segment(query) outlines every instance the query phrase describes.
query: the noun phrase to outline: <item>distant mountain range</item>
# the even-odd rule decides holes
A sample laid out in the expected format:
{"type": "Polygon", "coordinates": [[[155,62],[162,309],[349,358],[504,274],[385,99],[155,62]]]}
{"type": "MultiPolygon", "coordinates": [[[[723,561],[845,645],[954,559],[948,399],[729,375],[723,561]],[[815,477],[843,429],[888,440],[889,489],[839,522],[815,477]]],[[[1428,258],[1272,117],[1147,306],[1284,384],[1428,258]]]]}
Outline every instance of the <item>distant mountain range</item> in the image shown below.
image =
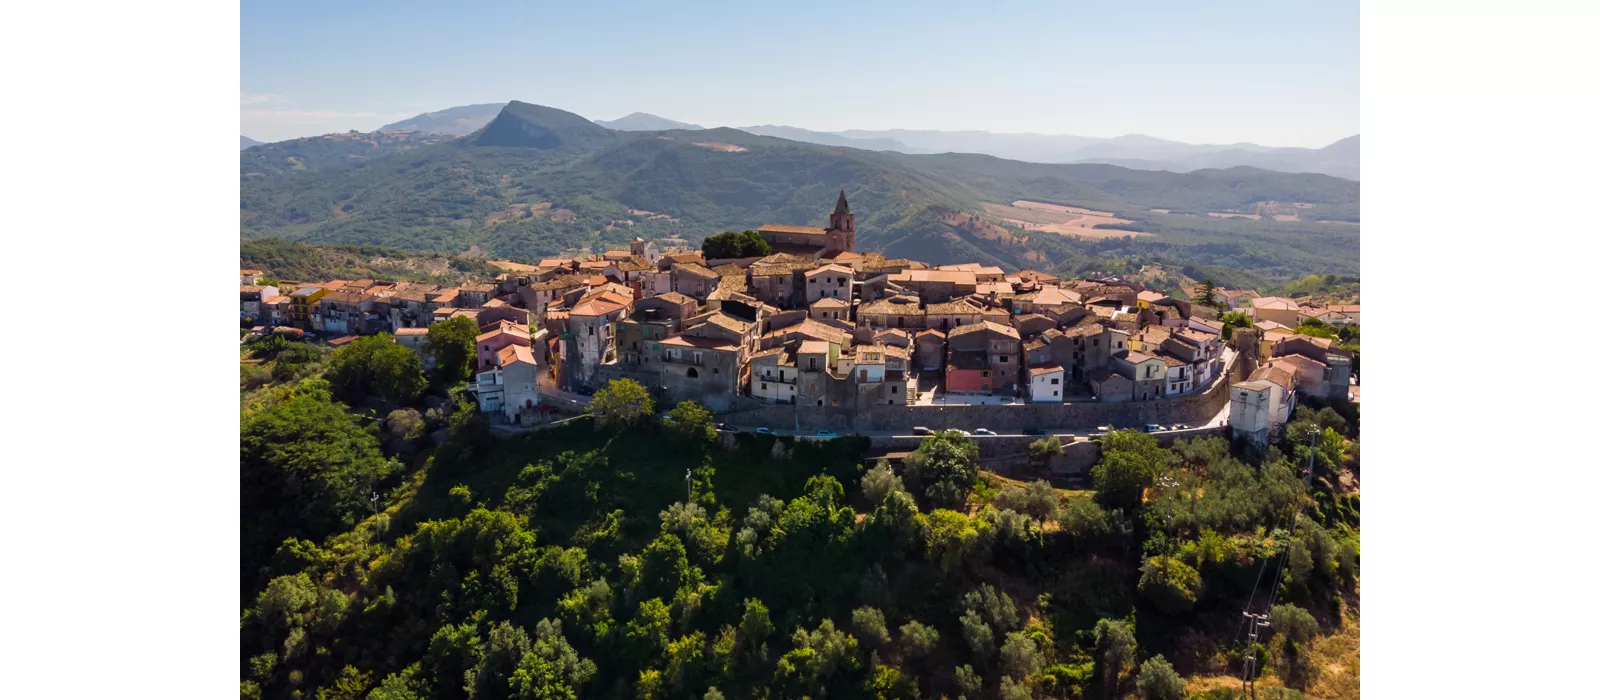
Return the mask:
{"type": "Polygon", "coordinates": [[[240,149],[241,151],[255,145],[259,145],[264,142],[257,141],[248,137],[241,135],[240,138],[240,149]]]}
{"type": "Polygon", "coordinates": [[[1356,275],[1359,270],[1359,183],[1319,174],[1291,174],[1244,167],[1178,173],[1141,171],[1100,164],[1038,164],[975,154],[907,154],[762,136],[730,128],[621,132],[556,108],[512,101],[479,129],[461,137],[415,132],[342,133],[256,146],[241,158],[241,234],[246,238],[278,237],[310,243],[376,245],[457,255],[533,260],[546,255],[613,248],[633,238],[673,239],[692,245],[717,230],[742,230],[768,223],[820,225],[842,187],[857,216],[859,247],[936,263],[974,260],[1009,268],[1036,267],[1057,271],[1133,272],[1144,262],[1160,261],[1204,268],[1226,286],[1295,278],[1311,272],[1356,275]],[[1222,282],[1223,269],[1245,270],[1251,278],[1222,282]]]}
{"type": "Polygon", "coordinates": [[[595,123],[607,128],[620,131],[648,131],[679,130],[700,130],[705,128],[700,125],[676,121],[646,113],[636,112],[612,121],[594,120],[595,123]]]}
{"type": "Polygon", "coordinates": [[[379,131],[400,131],[405,130],[459,136],[469,134],[481,128],[501,112],[507,103],[494,103],[459,106],[423,114],[398,122],[379,127],[379,131]]]}
{"type": "MultiPolygon", "coordinates": [[[[1249,143],[1221,144],[1191,144],[1135,134],[1109,138],[1063,135],[998,133],[984,131],[890,130],[852,130],[825,132],[780,125],[734,127],[748,133],[824,145],[913,154],[974,153],[1034,163],[1105,163],[1134,169],[1188,172],[1199,169],[1243,166],[1288,172],[1321,173],[1354,180],[1359,179],[1359,136],[1353,136],[1319,149],[1263,146],[1249,143]]],[[[497,115],[505,103],[458,106],[380,127],[382,131],[411,130],[460,136],[481,128],[497,115]]],[[[610,129],[622,131],[698,130],[704,127],[637,111],[617,120],[592,122],[610,129]]]]}

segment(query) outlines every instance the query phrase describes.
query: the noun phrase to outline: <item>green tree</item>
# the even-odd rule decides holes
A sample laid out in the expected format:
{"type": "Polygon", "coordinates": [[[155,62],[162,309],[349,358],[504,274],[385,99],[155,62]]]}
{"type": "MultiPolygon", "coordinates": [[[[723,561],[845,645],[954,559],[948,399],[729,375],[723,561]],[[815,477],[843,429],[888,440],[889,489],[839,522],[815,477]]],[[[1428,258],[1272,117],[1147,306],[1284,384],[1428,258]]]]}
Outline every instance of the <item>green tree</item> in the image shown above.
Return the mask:
{"type": "Polygon", "coordinates": [[[702,256],[707,260],[760,257],[772,254],[770,246],[756,231],[747,230],[741,233],[727,232],[715,234],[706,238],[702,244],[702,256]]]}
{"type": "Polygon", "coordinates": [[[598,427],[604,428],[629,426],[652,414],[654,410],[654,403],[645,387],[633,379],[624,378],[612,380],[594,394],[588,410],[594,415],[598,427]]]}
{"type": "Polygon", "coordinates": [[[773,630],[767,607],[758,599],[750,598],[745,600],[744,610],[740,624],[740,632],[753,644],[758,644],[765,640],[773,630]]]}
{"type": "Polygon", "coordinates": [[[366,700],[422,700],[423,696],[417,676],[422,672],[419,664],[412,664],[398,673],[389,675],[375,688],[368,694],[366,700]]]}
{"type": "Polygon", "coordinates": [[[981,696],[983,682],[981,676],[977,674],[970,664],[965,664],[955,669],[954,677],[957,687],[965,697],[971,700],[975,700],[981,696]]]}
{"type": "Polygon", "coordinates": [[[1142,700],[1182,700],[1186,698],[1184,681],[1162,655],[1157,655],[1141,664],[1136,680],[1136,688],[1142,700]]]}
{"type": "Polygon", "coordinates": [[[978,473],[977,465],[978,451],[977,442],[954,431],[941,431],[921,441],[919,445],[904,461],[906,471],[922,485],[925,496],[938,505],[951,508],[961,508],[977,479],[978,473]]]}
{"type": "Polygon", "coordinates": [[[435,359],[437,375],[445,385],[452,384],[470,377],[476,363],[475,341],[480,329],[473,320],[465,316],[456,316],[429,326],[424,346],[425,351],[435,359]]]}
{"type": "Polygon", "coordinates": [[[407,408],[394,410],[385,418],[384,425],[390,437],[398,439],[415,439],[421,437],[425,429],[425,425],[421,414],[414,409],[407,408]]]}
{"type": "Polygon", "coordinates": [[[992,505],[999,509],[1016,511],[1041,522],[1054,520],[1060,507],[1058,497],[1054,489],[1047,481],[1037,480],[1024,486],[1006,485],[996,495],[992,505]]]}
{"type": "Polygon", "coordinates": [[[1142,574],[1138,584],[1139,592],[1154,603],[1162,612],[1173,613],[1187,611],[1193,607],[1198,598],[1201,585],[1200,575],[1196,570],[1175,557],[1163,556],[1153,556],[1146,559],[1141,569],[1142,574]]]}
{"type": "Polygon", "coordinates": [[[887,644],[890,640],[890,635],[882,612],[872,607],[864,606],[852,611],[852,626],[862,643],[869,647],[877,647],[887,644]]]}
{"type": "Polygon", "coordinates": [[[886,460],[881,459],[862,477],[861,484],[865,498],[869,504],[881,504],[886,496],[891,493],[903,491],[903,483],[886,460]]]}
{"type": "Polygon", "coordinates": [[[1221,307],[1215,297],[1216,286],[1211,279],[1207,278],[1202,281],[1198,291],[1199,293],[1196,299],[1197,303],[1215,308],[1221,307]]]}
{"type": "Polygon", "coordinates": [[[258,568],[287,537],[319,540],[341,528],[353,527],[358,517],[370,511],[375,486],[399,467],[382,455],[375,434],[333,400],[325,382],[308,379],[290,390],[286,397],[240,417],[240,485],[243,571],[247,582],[259,576],[258,568]]]}
{"type": "Polygon", "coordinates": [[[503,621],[491,628],[484,653],[472,674],[472,691],[471,696],[473,700],[501,700],[511,697],[510,679],[521,663],[524,657],[532,651],[532,641],[523,629],[508,622],[503,621]]]}
{"type": "Polygon", "coordinates": [[[1272,605],[1269,617],[1273,632],[1277,635],[1281,635],[1291,649],[1301,649],[1314,638],[1318,628],[1315,618],[1304,609],[1292,604],[1272,605]]]}
{"type": "Polygon", "coordinates": [[[1033,441],[1028,447],[1029,461],[1032,466],[1040,469],[1048,467],[1052,459],[1063,454],[1063,447],[1059,438],[1055,436],[1050,436],[1033,441]]]}
{"type": "Polygon", "coordinates": [[[367,692],[370,686],[370,674],[362,672],[354,666],[346,665],[332,685],[318,690],[316,696],[317,700],[362,700],[367,696],[367,692]]]}
{"type": "Polygon", "coordinates": [[[939,634],[936,630],[913,619],[908,621],[899,628],[900,642],[908,658],[919,658],[929,655],[939,644],[939,634]]]}
{"type": "Polygon", "coordinates": [[[1118,620],[1100,619],[1094,629],[1095,646],[1094,651],[1095,668],[1100,680],[1106,697],[1120,697],[1121,681],[1128,668],[1134,663],[1137,650],[1137,644],[1133,629],[1128,623],[1118,620]]]}
{"type": "Polygon", "coordinates": [[[1248,328],[1253,327],[1253,319],[1243,312],[1238,311],[1234,311],[1223,314],[1220,319],[1223,324],[1222,333],[1223,340],[1231,340],[1233,328],[1248,328]]]}
{"type": "Polygon", "coordinates": [[[1013,631],[1007,634],[1005,643],[1000,650],[1002,665],[1005,674],[1018,679],[1026,679],[1038,672],[1043,662],[1041,654],[1034,640],[1022,632],[1013,631]]]}
{"type": "Polygon", "coordinates": [[[668,413],[666,423],[669,431],[678,439],[689,444],[698,444],[715,440],[716,436],[712,413],[695,402],[684,401],[679,403],[668,413]]]}
{"type": "Polygon", "coordinates": [[[1160,447],[1153,436],[1140,431],[1126,429],[1107,433],[1102,439],[1102,457],[1091,470],[1096,490],[1096,499],[1105,507],[1129,510],[1141,504],[1144,489],[1154,485],[1157,478],[1166,471],[1169,453],[1160,447]]]}
{"type": "Polygon", "coordinates": [[[409,403],[421,394],[426,385],[421,363],[416,354],[394,342],[391,335],[385,334],[360,338],[334,351],[325,373],[332,387],[342,395],[348,397],[376,396],[395,403],[409,403]]]}

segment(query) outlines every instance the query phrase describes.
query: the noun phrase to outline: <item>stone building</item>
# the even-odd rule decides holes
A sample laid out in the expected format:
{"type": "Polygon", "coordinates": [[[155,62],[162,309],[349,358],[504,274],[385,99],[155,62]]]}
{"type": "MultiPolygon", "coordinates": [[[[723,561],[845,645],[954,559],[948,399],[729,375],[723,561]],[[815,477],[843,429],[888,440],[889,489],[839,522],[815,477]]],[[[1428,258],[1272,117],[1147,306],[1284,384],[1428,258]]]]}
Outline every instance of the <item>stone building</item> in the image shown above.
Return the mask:
{"type": "Polygon", "coordinates": [[[774,252],[820,258],[830,253],[855,251],[855,238],[854,217],[849,208],[845,193],[841,190],[834,210],[830,216],[829,225],[825,228],[768,224],[757,229],[758,234],[771,246],[774,252]]]}

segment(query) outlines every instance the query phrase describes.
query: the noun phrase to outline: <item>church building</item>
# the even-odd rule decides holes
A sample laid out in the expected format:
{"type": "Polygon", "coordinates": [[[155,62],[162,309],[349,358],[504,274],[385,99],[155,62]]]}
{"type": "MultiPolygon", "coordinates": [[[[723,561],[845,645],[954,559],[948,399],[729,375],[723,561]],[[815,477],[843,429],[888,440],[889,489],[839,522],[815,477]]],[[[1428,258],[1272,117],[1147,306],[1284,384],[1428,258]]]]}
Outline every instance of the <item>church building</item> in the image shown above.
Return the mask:
{"type": "Polygon", "coordinates": [[[849,208],[845,193],[841,190],[827,228],[767,224],[757,229],[760,236],[771,245],[774,253],[782,253],[819,258],[833,252],[854,252],[855,246],[854,218],[849,208]]]}

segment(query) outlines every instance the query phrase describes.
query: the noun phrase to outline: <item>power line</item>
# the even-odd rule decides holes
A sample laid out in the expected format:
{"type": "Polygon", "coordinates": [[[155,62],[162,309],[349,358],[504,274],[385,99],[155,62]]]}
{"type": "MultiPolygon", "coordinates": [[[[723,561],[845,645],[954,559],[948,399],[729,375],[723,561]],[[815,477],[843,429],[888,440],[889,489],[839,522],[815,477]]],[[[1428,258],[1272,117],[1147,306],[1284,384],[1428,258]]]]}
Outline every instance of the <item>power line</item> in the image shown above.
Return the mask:
{"type": "MultiPolygon", "coordinates": [[[[1259,614],[1251,612],[1256,592],[1255,586],[1243,614],[1244,619],[1241,624],[1241,633],[1247,628],[1249,644],[1243,666],[1241,692],[1248,692],[1254,697],[1255,645],[1259,635],[1259,627],[1270,627],[1269,615],[1280,589],[1288,558],[1294,546],[1293,536],[1296,531],[1301,508],[1298,502],[1293,510],[1293,517],[1283,551],[1278,558],[1279,562],[1273,585],[1270,589],[1264,612],[1259,614]]],[[[1315,463],[1317,432],[1312,432],[1308,453],[1308,465],[1304,481],[1308,495],[1315,463]]],[[[1264,560],[1262,570],[1258,574],[1257,587],[1268,563],[1264,560]]]]}

